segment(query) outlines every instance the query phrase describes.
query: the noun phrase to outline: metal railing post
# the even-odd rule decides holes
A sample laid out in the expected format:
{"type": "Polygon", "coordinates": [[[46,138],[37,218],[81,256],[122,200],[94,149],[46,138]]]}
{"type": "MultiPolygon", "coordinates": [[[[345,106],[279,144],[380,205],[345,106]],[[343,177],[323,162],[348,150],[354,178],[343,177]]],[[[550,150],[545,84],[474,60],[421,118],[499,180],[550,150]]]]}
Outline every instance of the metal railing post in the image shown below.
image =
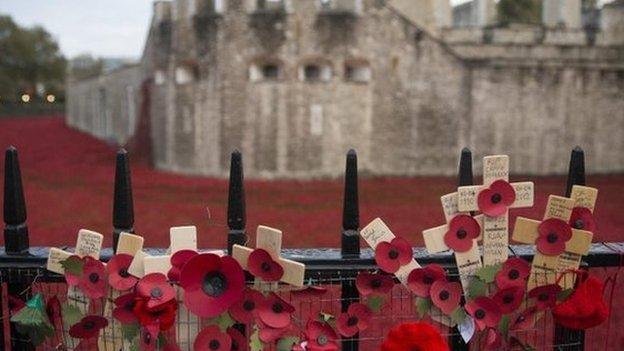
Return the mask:
{"type": "Polygon", "coordinates": [[[247,240],[246,229],[246,210],[245,201],[244,180],[242,155],[238,150],[234,150],[231,155],[231,160],[229,184],[228,196],[227,223],[229,229],[228,233],[227,244],[228,254],[232,255],[232,248],[233,244],[246,245],[247,240]]]}
{"type": "Polygon", "coordinates": [[[134,233],[134,211],[131,178],[128,153],[125,149],[120,149],[116,155],[116,165],[114,187],[113,214],[113,250],[116,251],[119,235],[123,232],[134,233]]]}

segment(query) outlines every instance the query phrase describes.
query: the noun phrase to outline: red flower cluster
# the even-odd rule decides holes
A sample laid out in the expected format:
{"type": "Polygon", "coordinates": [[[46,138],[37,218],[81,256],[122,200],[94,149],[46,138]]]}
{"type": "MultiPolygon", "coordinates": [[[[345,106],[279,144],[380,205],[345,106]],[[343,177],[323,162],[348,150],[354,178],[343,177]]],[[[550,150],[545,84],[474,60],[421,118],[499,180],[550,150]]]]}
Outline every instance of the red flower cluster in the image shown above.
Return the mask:
{"type": "Polygon", "coordinates": [[[391,329],[386,338],[381,346],[381,351],[403,351],[407,350],[414,351],[449,351],[449,347],[445,339],[437,329],[431,325],[426,323],[421,322],[419,323],[405,323],[391,329]]]}
{"type": "Polygon", "coordinates": [[[69,330],[69,335],[74,338],[83,339],[89,339],[94,338],[98,336],[101,329],[105,328],[108,324],[107,319],[100,316],[91,315],[82,318],[79,322],[71,326],[69,330]]]}
{"type": "Polygon", "coordinates": [[[480,296],[466,303],[465,309],[472,316],[479,330],[484,330],[487,328],[496,328],[502,316],[501,311],[497,303],[490,298],[484,296],[480,296]]]}
{"type": "Polygon", "coordinates": [[[337,324],[336,324],[338,331],[342,336],[351,337],[358,333],[367,329],[368,328],[372,312],[366,305],[359,303],[351,303],[346,312],[341,314],[337,319],[337,324]]]}
{"type": "Polygon", "coordinates": [[[495,278],[496,284],[499,289],[505,289],[511,287],[520,287],[524,288],[530,273],[530,267],[528,262],[518,257],[512,257],[505,261],[500,271],[496,274],[495,278]]]}
{"type": "Polygon", "coordinates": [[[307,324],[305,334],[307,342],[306,349],[312,351],[339,351],[338,340],[338,336],[334,330],[329,324],[313,320],[309,320],[307,324]]]}
{"type": "Polygon", "coordinates": [[[430,290],[433,283],[439,280],[446,280],[446,274],[444,270],[440,265],[435,264],[431,264],[425,267],[412,270],[408,276],[408,288],[418,296],[425,298],[430,296],[430,290]]]}

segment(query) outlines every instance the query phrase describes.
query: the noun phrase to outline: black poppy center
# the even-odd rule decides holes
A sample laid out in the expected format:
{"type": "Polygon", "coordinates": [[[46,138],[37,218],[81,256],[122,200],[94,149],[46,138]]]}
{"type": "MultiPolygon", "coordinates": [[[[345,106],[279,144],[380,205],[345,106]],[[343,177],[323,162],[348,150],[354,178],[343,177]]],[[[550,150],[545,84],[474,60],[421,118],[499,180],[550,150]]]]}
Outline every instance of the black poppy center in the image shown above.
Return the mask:
{"type": "Polygon", "coordinates": [[[95,325],[96,324],[92,321],[88,321],[83,324],[84,329],[91,330],[89,329],[94,329],[95,325]]]}
{"type": "Polygon", "coordinates": [[[547,242],[551,244],[555,243],[557,241],[558,237],[558,235],[554,232],[550,232],[547,236],[547,242]]]}
{"type": "Polygon", "coordinates": [[[512,280],[518,279],[520,274],[518,270],[516,269],[511,269],[508,273],[508,278],[512,280]]]}
{"type": "Polygon", "coordinates": [[[317,343],[322,346],[327,344],[328,343],[328,339],[326,335],[321,335],[317,337],[317,343]]]}
{"type": "Polygon", "coordinates": [[[541,301],[547,301],[549,299],[549,295],[545,293],[542,293],[538,295],[538,300],[541,301]]]}
{"type": "Polygon", "coordinates": [[[458,239],[462,239],[466,238],[467,234],[467,231],[465,229],[461,228],[456,232],[456,235],[458,239]]]}
{"type": "Polygon", "coordinates": [[[275,313],[282,313],[284,309],[284,306],[280,303],[277,302],[272,305],[272,311],[275,313]]]}
{"type": "Polygon", "coordinates": [[[514,300],[514,296],[509,294],[503,297],[503,303],[507,304],[511,304],[514,300]]]}
{"type": "Polygon", "coordinates": [[[89,275],[89,281],[94,284],[98,282],[100,278],[98,274],[94,272],[89,275]]]}
{"type": "Polygon", "coordinates": [[[267,272],[271,270],[271,265],[267,262],[263,262],[261,265],[261,267],[262,271],[267,272]]]}
{"type": "Polygon", "coordinates": [[[209,342],[209,346],[210,350],[218,350],[220,347],[220,342],[218,340],[214,340],[214,339],[209,342]]]}
{"type": "Polygon", "coordinates": [[[129,310],[133,310],[135,304],[133,300],[131,300],[127,301],[124,305],[125,309],[129,310]]]}
{"type": "Polygon", "coordinates": [[[502,196],[498,193],[496,193],[491,196],[491,202],[495,204],[499,203],[502,200],[502,196]]]}
{"type": "Polygon", "coordinates": [[[525,321],[526,319],[527,318],[523,315],[522,315],[518,316],[518,317],[515,322],[517,325],[517,323],[521,323],[525,321]]]}
{"type": "Polygon", "coordinates": [[[382,283],[380,279],[373,279],[371,282],[371,286],[374,288],[378,288],[381,287],[382,283]]]}
{"type": "Polygon", "coordinates": [[[122,278],[126,278],[130,276],[130,275],[127,270],[126,268],[121,268],[118,273],[122,278]]]}
{"type": "Polygon", "coordinates": [[[227,280],[224,275],[219,272],[212,272],[205,275],[202,287],[202,290],[209,296],[214,297],[218,297],[222,295],[226,291],[227,287],[227,280]]]}
{"type": "Polygon", "coordinates": [[[397,250],[393,249],[390,251],[389,251],[388,256],[390,259],[394,259],[393,260],[398,258],[399,254],[397,250]]]}
{"type": "Polygon", "coordinates": [[[434,281],[433,277],[432,277],[429,275],[425,275],[423,278],[423,283],[429,285],[431,285],[434,281]]]}
{"type": "Polygon", "coordinates": [[[583,229],[584,227],[584,221],[582,219],[578,219],[574,221],[574,228],[577,229],[583,229]]]}
{"type": "Polygon", "coordinates": [[[250,300],[245,300],[243,304],[243,309],[246,311],[250,311],[254,309],[255,308],[255,304],[254,302],[250,300]]]}
{"type": "Polygon", "coordinates": [[[146,344],[150,344],[151,340],[151,334],[147,333],[144,336],[144,343],[146,344]]]}
{"type": "Polygon", "coordinates": [[[162,290],[158,287],[156,287],[152,289],[151,288],[150,295],[153,298],[158,298],[162,297],[163,293],[162,290]]]}
{"type": "Polygon", "coordinates": [[[351,316],[347,321],[347,325],[350,326],[355,326],[358,322],[358,318],[355,316],[351,316]]]}
{"type": "Polygon", "coordinates": [[[483,319],[486,315],[486,312],[482,309],[477,309],[475,313],[475,318],[481,320],[479,319],[483,319]]]}
{"type": "Polygon", "coordinates": [[[444,290],[439,293],[439,297],[441,301],[445,301],[449,299],[450,295],[448,291],[444,290]]]}
{"type": "Polygon", "coordinates": [[[238,350],[240,349],[237,341],[233,340],[232,341],[231,346],[231,350],[238,350]]]}

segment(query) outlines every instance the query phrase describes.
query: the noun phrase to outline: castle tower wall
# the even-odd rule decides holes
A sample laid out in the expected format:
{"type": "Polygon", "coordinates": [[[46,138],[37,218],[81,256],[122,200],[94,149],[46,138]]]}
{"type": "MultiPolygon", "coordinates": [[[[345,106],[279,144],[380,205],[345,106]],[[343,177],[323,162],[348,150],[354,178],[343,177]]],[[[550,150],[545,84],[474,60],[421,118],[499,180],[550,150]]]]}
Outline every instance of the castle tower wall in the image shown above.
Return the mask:
{"type": "Polygon", "coordinates": [[[575,29],[577,28],[581,28],[582,24],[581,17],[581,0],[543,0],[542,20],[544,25],[547,27],[562,27],[575,29]]]}

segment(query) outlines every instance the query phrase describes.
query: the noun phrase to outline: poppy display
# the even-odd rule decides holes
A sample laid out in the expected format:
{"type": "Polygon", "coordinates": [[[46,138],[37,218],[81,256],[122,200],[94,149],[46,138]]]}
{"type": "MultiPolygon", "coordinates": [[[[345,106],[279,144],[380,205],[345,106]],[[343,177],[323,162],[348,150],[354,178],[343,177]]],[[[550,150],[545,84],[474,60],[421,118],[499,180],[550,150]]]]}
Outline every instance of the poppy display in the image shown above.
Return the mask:
{"type": "Polygon", "coordinates": [[[492,298],[497,304],[500,309],[501,313],[506,314],[514,312],[520,305],[524,296],[524,288],[517,286],[514,286],[499,290],[498,290],[492,298]]]}
{"type": "Polygon", "coordinates": [[[195,340],[193,344],[193,349],[196,351],[230,351],[231,349],[232,340],[229,334],[221,331],[218,326],[212,325],[207,327],[200,331],[195,340]]]}
{"type": "Polygon", "coordinates": [[[346,312],[342,313],[337,319],[336,326],[339,333],[345,337],[351,337],[358,333],[367,329],[368,328],[372,312],[369,307],[361,303],[351,303],[346,312]]]}
{"type": "Polygon", "coordinates": [[[496,286],[500,289],[504,289],[515,286],[525,288],[527,279],[528,279],[530,272],[530,264],[525,260],[518,257],[513,257],[507,259],[503,264],[501,268],[495,277],[496,286]]]}
{"type": "Polygon", "coordinates": [[[450,282],[445,279],[436,281],[431,285],[430,295],[432,303],[441,310],[444,314],[449,315],[458,307],[461,301],[462,291],[461,285],[457,282],[450,282]]]}
{"type": "Polygon", "coordinates": [[[574,207],[572,211],[569,223],[570,226],[575,229],[585,230],[591,232],[595,232],[596,228],[594,217],[592,212],[589,208],[583,207],[574,207]]]}
{"type": "Polygon", "coordinates": [[[315,285],[310,285],[301,289],[292,291],[291,294],[296,297],[307,298],[314,297],[318,297],[323,295],[327,293],[328,289],[324,287],[315,285]]]}
{"type": "Polygon", "coordinates": [[[312,351],[338,351],[339,349],[337,341],[338,337],[333,328],[328,324],[313,320],[309,320],[306,327],[305,333],[307,342],[306,349],[312,351]]]}
{"type": "Polygon", "coordinates": [[[431,285],[438,280],[446,280],[446,274],[443,268],[437,264],[430,264],[421,268],[417,268],[411,271],[407,280],[409,289],[418,296],[424,298],[429,297],[430,293],[431,285]]]}
{"type": "Polygon", "coordinates": [[[154,308],[175,299],[176,293],[174,289],[167,280],[167,277],[161,273],[151,273],[146,275],[138,281],[136,288],[137,295],[147,300],[147,308],[154,308]]]}
{"type": "Polygon", "coordinates": [[[229,327],[226,331],[229,336],[230,336],[231,340],[231,351],[246,351],[249,349],[247,340],[246,339],[244,335],[237,329],[233,327],[229,327]]]}
{"type": "Polygon", "coordinates": [[[173,282],[178,282],[180,279],[180,274],[183,267],[189,259],[199,254],[194,250],[184,249],[176,252],[172,255],[170,259],[171,267],[167,274],[168,279],[173,282]]]}
{"type": "Polygon", "coordinates": [[[551,308],[555,306],[557,302],[557,294],[561,291],[561,287],[557,284],[550,284],[546,285],[540,286],[534,288],[528,292],[528,297],[534,300],[535,304],[538,309],[543,310],[551,308]]]}
{"type": "Polygon", "coordinates": [[[109,261],[106,266],[106,268],[108,275],[108,281],[110,286],[115,289],[121,291],[129,290],[137,284],[138,279],[127,272],[133,259],[133,256],[126,254],[115,254],[109,261]]]}
{"type": "Polygon", "coordinates": [[[495,181],[487,188],[480,191],[478,195],[477,202],[479,210],[484,214],[490,217],[497,217],[505,214],[510,206],[515,202],[516,195],[514,189],[509,182],[500,179],[495,181]]]}
{"type": "Polygon", "coordinates": [[[264,296],[259,292],[255,290],[247,288],[244,292],[242,298],[237,301],[230,307],[229,312],[233,319],[240,323],[251,323],[257,316],[257,310],[264,300],[264,296]]]}
{"type": "Polygon", "coordinates": [[[140,351],[152,351],[156,350],[158,344],[159,328],[157,324],[153,324],[142,327],[140,331],[140,335],[139,339],[140,343],[140,351]]]}
{"type": "Polygon", "coordinates": [[[249,256],[247,266],[250,273],[261,280],[268,281],[279,281],[282,277],[284,273],[283,269],[279,262],[275,261],[271,256],[269,252],[263,249],[258,248],[253,250],[249,256]]]}
{"type": "Polygon", "coordinates": [[[82,274],[77,284],[86,296],[93,299],[105,297],[107,290],[106,268],[102,262],[86,255],[83,259],[84,264],[82,274]]]}
{"type": "Polygon", "coordinates": [[[467,252],[475,245],[474,240],[478,238],[481,232],[481,228],[477,221],[473,217],[469,215],[460,214],[452,218],[448,226],[448,230],[444,236],[444,241],[447,246],[457,252],[467,252]]]}
{"type": "Polygon", "coordinates": [[[365,272],[362,272],[357,275],[356,280],[356,287],[359,293],[363,296],[376,295],[385,294],[391,291],[394,285],[394,281],[393,277],[387,275],[381,274],[377,274],[365,272]]]}
{"type": "Polygon", "coordinates": [[[465,306],[466,310],[473,318],[479,330],[484,330],[487,328],[496,328],[502,316],[499,306],[490,297],[480,296],[472,300],[467,302],[465,306]]]}
{"type": "Polygon", "coordinates": [[[295,308],[275,293],[271,292],[262,302],[258,308],[258,315],[261,321],[270,327],[279,329],[288,327],[291,322],[291,314],[294,312],[295,308]]]}
{"type": "Polygon", "coordinates": [[[227,310],[242,297],[245,284],[244,273],[239,263],[231,257],[227,256],[222,257],[209,253],[193,256],[183,267],[180,276],[180,284],[184,290],[184,302],[189,311],[201,317],[215,317],[227,310]]]}
{"type": "Polygon", "coordinates": [[[568,223],[558,218],[548,218],[540,223],[538,227],[538,237],[536,240],[536,249],[544,255],[553,256],[559,255],[564,252],[566,243],[572,236],[572,229],[568,223]]]}
{"type": "Polygon", "coordinates": [[[77,323],[71,326],[69,330],[69,335],[74,338],[81,339],[89,339],[97,337],[99,334],[100,330],[108,326],[108,322],[106,318],[100,316],[90,315],[85,317],[84,317],[77,323]]]}
{"type": "Polygon", "coordinates": [[[382,344],[380,350],[383,351],[403,351],[407,350],[414,351],[448,351],[450,350],[445,338],[435,327],[430,324],[421,322],[415,323],[404,323],[395,327],[390,330],[382,344]]]}
{"type": "Polygon", "coordinates": [[[511,321],[509,328],[510,331],[523,330],[527,330],[533,328],[537,319],[537,315],[539,311],[537,307],[531,306],[526,309],[519,314],[516,318],[511,321]]]}
{"type": "Polygon", "coordinates": [[[274,328],[269,326],[263,322],[260,318],[258,321],[259,329],[259,338],[262,342],[267,343],[272,343],[276,341],[287,334],[291,330],[289,325],[283,328],[274,328]]]}
{"type": "Polygon", "coordinates": [[[129,324],[137,322],[137,318],[134,312],[135,302],[136,304],[136,298],[134,293],[129,293],[117,297],[114,301],[115,306],[112,312],[112,316],[122,324],[129,324]]]}
{"type": "Polygon", "coordinates": [[[395,237],[389,242],[380,242],[375,249],[375,260],[378,266],[384,271],[388,273],[394,273],[399,270],[399,268],[411,262],[413,258],[412,246],[404,239],[400,237],[395,237]]]}
{"type": "Polygon", "coordinates": [[[169,330],[175,322],[177,307],[177,300],[170,300],[170,301],[152,308],[148,308],[148,303],[146,299],[136,299],[133,309],[135,315],[141,326],[157,325],[161,331],[169,330]]]}

